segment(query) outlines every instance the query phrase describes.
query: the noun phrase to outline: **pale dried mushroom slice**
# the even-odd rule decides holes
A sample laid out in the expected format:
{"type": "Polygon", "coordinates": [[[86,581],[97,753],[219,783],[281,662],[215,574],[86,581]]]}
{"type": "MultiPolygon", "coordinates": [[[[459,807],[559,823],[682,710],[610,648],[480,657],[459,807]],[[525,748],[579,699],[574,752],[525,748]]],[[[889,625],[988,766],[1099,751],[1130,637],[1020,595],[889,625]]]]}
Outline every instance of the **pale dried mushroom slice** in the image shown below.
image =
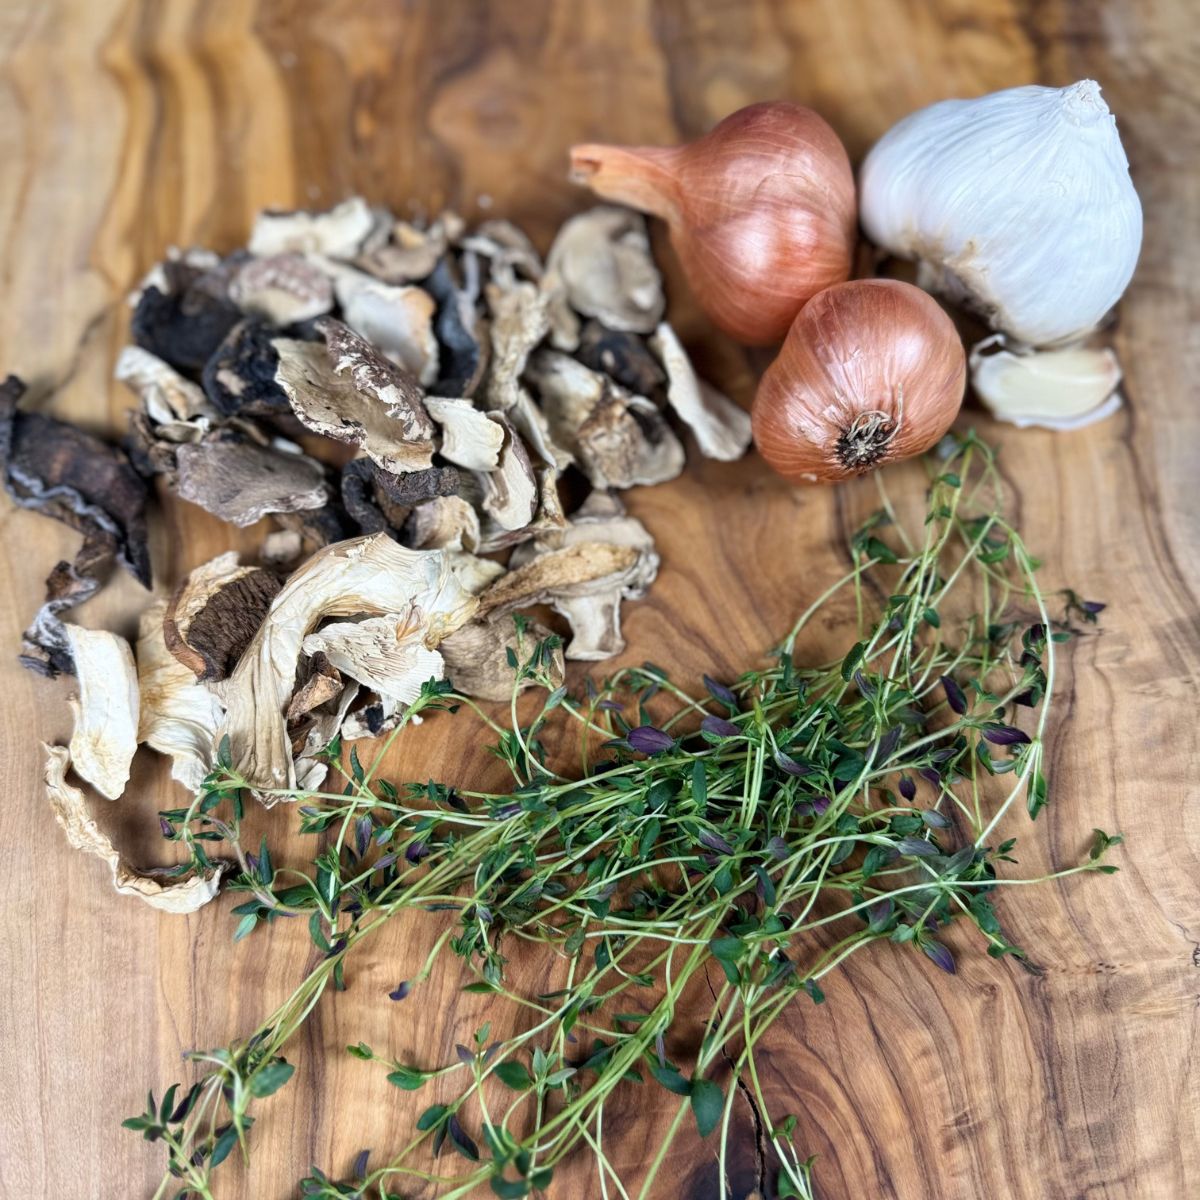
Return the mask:
{"type": "Polygon", "coordinates": [[[645,333],[653,331],[661,319],[665,305],[661,277],[651,255],[645,219],[633,210],[599,205],[568,220],[559,231],[549,253],[543,285],[551,293],[561,288],[571,308],[582,315],[596,318],[611,329],[645,333]]]}
{"type": "Polygon", "coordinates": [[[294,750],[294,757],[297,787],[302,790],[318,790],[325,781],[330,766],[323,752],[339,732],[350,708],[359,695],[360,689],[357,683],[348,681],[339,695],[312,710],[301,719],[301,726],[294,750]]]}
{"type": "Polygon", "coordinates": [[[526,525],[513,529],[506,529],[488,516],[481,521],[481,552],[490,553],[506,549],[544,535],[550,535],[567,524],[558,490],[559,471],[549,466],[534,468],[537,496],[535,515],[526,525]]]}
{"type": "Polygon", "coordinates": [[[425,385],[433,383],[439,377],[439,347],[433,325],[437,302],[428,292],[417,286],[396,286],[368,278],[348,286],[339,278],[338,292],[344,322],[356,333],[367,340],[425,385]]]}
{"type": "Polygon", "coordinates": [[[505,572],[505,567],[494,560],[480,557],[467,551],[447,551],[447,557],[452,570],[463,587],[470,593],[478,595],[505,572]]]}
{"type": "Polygon", "coordinates": [[[487,408],[502,412],[508,410],[517,400],[521,375],[532,352],[544,338],[549,328],[546,297],[533,283],[515,281],[508,287],[493,282],[488,284],[485,291],[492,318],[490,328],[491,354],[484,389],[487,408]]]}
{"type": "Polygon", "coordinates": [[[544,463],[560,473],[574,462],[573,454],[555,439],[549,420],[538,406],[526,388],[519,387],[515,401],[506,414],[527,444],[544,463]]]}
{"type": "Polygon", "coordinates": [[[650,341],[651,346],[661,359],[668,375],[667,401],[692,431],[702,454],[708,458],[724,461],[733,461],[743,456],[752,441],[751,416],[717,390],[698,378],[687,354],[671,326],[665,322],[660,324],[650,341]]]}
{"type": "MultiPolygon", "coordinates": [[[[441,639],[471,618],[479,602],[460,585],[444,552],[406,550],[382,533],[327,546],[302,565],[288,580],[230,678],[213,686],[226,706],[226,718],[218,735],[229,735],[235,769],[257,790],[292,788],[296,779],[284,718],[294,687],[303,640],[326,617],[377,616],[414,610],[421,614],[423,644],[433,650],[441,639]]],[[[273,803],[272,795],[263,795],[264,803],[273,803]]]]}
{"type": "Polygon", "coordinates": [[[538,484],[524,443],[510,421],[502,413],[493,413],[488,416],[503,428],[505,437],[497,468],[481,477],[484,485],[482,509],[502,530],[513,531],[522,529],[531,522],[538,500],[538,484]]]}
{"type": "Polygon", "coordinates": [[[139,691],[137,673],[131,648],[124,638],[104,630],[93,630],[66,623],[64,627],[79,686],[79,696],[69,700],[74,719],[74,729],[68,747],[77,773],[108,799],[117,800],[125,790],[138,740],[139,691]]]}
{"type": "MultiPolygon", "coordinates": [[[[519,637],[512,615],[496,615],[470,622],[445,639],[439,647],[444,663],[445,675],[459,693],[485,700],[496,701],[509,700],[513,690],[515,673],[508,660],[508,651],[528,656],[531,647],[549,636],[552,632],[538,622],[529,622],[523,637],[519,637]]],[[[552,687],[562,684],[565,669],[562,650],[560,646],[553,653],[548,669],[552,687]]],[[[518,689],[523,691],[535,685],[533,678],[525,677],[518,689]]]]}
{"type": "Polygon", "coordinates": [[[257,216],[249,241],[248,249],[252,255],[267,256],[289,253],[316,253],[349,260],[356,256],[375,226],[375,215],[363,197],[352,197],[325,212],[290,211],[266,211],[257,216]]]}
{"type": "Polygon", "coordinates": [[[655,405],[647,399],[627,392],[612,380],[559,351],[543,347],[530,358],[525,377],[537,391],[553,437],[570,451],[594,488],[622,488],[666,482],[679,476],[685,462],[684,448],[655,405]]]}
{"type": "Polygon", "coordinates": [[[400,284],[423,280],[433,272],[447,249],[452,236],[461,231],[462,220],[455,214],[447,212],[442,214],[425,229],[407,221],[393,221],[387,232],[388,236],[375,246],[365,246],[356,261],[357,267],[390,284],[400,284]]]}
{"type": "Polygon", "coordinates": [[[327,625],[304,638],[303,649],[306,654],[322,653],[340,672],[396,705],[410,705],[417,699],[425,682],[443,678],[443,661],[439,650],[430,648],[425,643],[426,633],[423,613],[414,607],[405,612],[367,618],[356,622],[340,622],[327,625]]]}
{"type": "Polygon", "coordinates": [[[321,651],[312,654],[307,663],[308,675],[303,684],[295,691],[289,704],[286,716],[289,725],[299,720],[317,708],[339,698],[345,689],[345,683],[341,673],[321,651]]]}
{"type": "Polygon", "coordinates": [[[222,707],[210,690],[197,681],[195,674],[167,649],[164,634],[165,600],[159,600],[141,615],[136,653],[140,705],[137,740],[172,759],[172,777],[192,791],[197,791],[211,768],[214,756],[214,734],[222,715],[222,707]]]}
{"type": "Polygon", "coordinates": [[[414,379],[341,323],[328,318],[321,324],[328,345],[280,338],[273,343],[280,359],[275,377],[300,421],[312,431],[359,447],[386,471],[411,471],[424,469],[431,464],[433,426],[423,406],[420,390],[414,379]]]}
{"type": "Polygon", "coordinates": [[[291,567],[301,555],[303,548],[303,539],[298,531],[281,529],[273,531],[264,538],[260,552],[260,556],[264,565],[273,570],[283,570],[291,567]]]}
{"type": "Polygon", "coordinates": [[[322,466],[306,456],[248,442],[219,439],[180,446],[176,454],[177,473],[175,493],[221,519],[240,527],[251,525],[266,515],[321,508],[328,502],[328,491],[322,466]]]}
{"type": "Polygon", "coordinates": [[[70,758],[67,748],[42,744],[45,755],[44,783],[56,820],[63,829],[72,848],[95,856],[108,863],[117,893],[137,897],[156,909],[173,913],[192,913],[217,895],[226,863],[214,863],[211,874],[175,875],[172,868],[163,868],[150,872],[136,870],[127,864],[88,812],[86,798],[81,790],[65,780],[70,758]]]}
{"type": "Polygon", "coordinates": [[[1112,349],[1079,347],[1017,353],[1005,348],[1003,335],[993,335],[974,347],[970,355],[972,386],[994,417],[1021,427],[1038,427],[1064,431],[1081,428],[1110,416],[1121,408],[1122,398],[1117,390],[1123,373],[1112,349]]]}
{"type": "Polygon", "coordinates": [[[227,552],[192,570],[172,594],[163,613],[164,644],[177,661],[192,673],[194,679],[210,682],[227,678],[261,624],[282,583],[274,572],[259,567],[239,565],[237,552],[227,552]]]}
{"type": "Polygon", "coordinates": [[[475,230],[459,239],[461,248],[472,251],[489,260],[492,275],[512,279],[518,271],[529,280],[537,281],[541,276],[543,268],[541,260],[531,240],[522,230],[511,222],[501,219],[491,219],[481,223],[475,230]]]}
{"type": "Polygon", "coordinates": [[[488,471],[496,469],[505,437],[504,427],[479,410],[470,399],[425,396],[424,401],[426,409],[441,431],[440,455],[452,463],[471,470],[488,471]]]}
{"type": "Polygon", "coordinates": [[[239,268],[230,285],[230,298],[245,313],[263,318],[276,326],[286,326],[320,316],[332,310],[335,300],[333,284],[329,277],[300,254],[289,252],[251,259],[239,268]]]}
{"type": "Polygon", "coordinates": [[[125,346],[119,354],[114,369],[114,378],[128,387],[138,396],[146,414],[158,425],[196,421],[199,431],[207,430],[209,422],[216,414],[199,385],[185,378],[163,360],[137,346],[125,346]]]}
{"type": "Polygon", "coordinates": [[[475,551],[479,548],[481,537],[479,516],[475,509],[465,500],[457,496],[445,496],[422,502],[413,508],[404,526],[404,542],[415,549],[434,549],[475,551]]]}

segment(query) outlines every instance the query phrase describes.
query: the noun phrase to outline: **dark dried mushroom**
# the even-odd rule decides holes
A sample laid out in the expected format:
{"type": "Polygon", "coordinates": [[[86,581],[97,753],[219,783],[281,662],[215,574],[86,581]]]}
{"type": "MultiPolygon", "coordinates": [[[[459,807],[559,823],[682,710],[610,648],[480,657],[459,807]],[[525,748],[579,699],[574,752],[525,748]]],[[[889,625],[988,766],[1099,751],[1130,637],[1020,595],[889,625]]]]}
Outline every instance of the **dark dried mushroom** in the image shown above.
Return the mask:
{"type": "Polygon", "coordinates": [[[204,366],[201,378],[205,392],[212,405],[224,416],[277,416],[291,412],[287,396],[275,379],[279,357],[272,340],[278,334],[262,320],[251,318],[241,322],[232,329],[204,366]]]}
{"type": "Polygon", "coordinates": [[[238,565],[236,552],[228,552],[192,570],[171,596],[164,615],[163,630],[166,648],[201,681],[213,681],[226,678],[236,665],[246,647],[257,631],[283,583],[274,572],[257,567],[238,565]]]}
{"type": "Polygon", "coordinates": [[[463,255],[462,267],[466,283],[461,288],[457,285],[448,259],[443,259],[423,285],[438,303],[433,328],[439,343],[440,378],[428,389],[432,395],[466,399],[474,395],[486,368],[488,343],[484,326],[477,309],[479,287],[477,259],[472,255],[463,255]]]}
{"type": "Polygon", "coordinates": [[[230,285],[230,299],[246,314],[263,318],[275,326],[280,327],[311,319],[329,312],[334,304],[334,288],[330,278],[299,253],[283,253],[249,260],[239,268],[230,285]]]}
{"type": "Polygon", "coordinates": [[[653,397],[666,382],[666,374],[642,337],[637,334],[608,328],[596,320],[589,320],[583,325],[574,354],[576,358],[594,371],[603,373],[631,392],[642,396],[653,397]]]}
{"type": "Polygon", "coordinates": [[[146,287],[139,298],[131,320],[131,335],[136,344],[186,374],[196,377],[232,328],[242,319],[242,312],[230,301],[212,295],[210,291],[192,284],[182,291],[165,293],[155,286],[146,287]]]}
{"type": "Polygon", "coordinates": [[[7,489],[17,505],[51,517],[86,535],[109,535],[115,546],[118,559],[146,588],[151,584],[151,569],[145,520],[146,486],[122,450],[70,424],[39,413],[22,412],[16,406],[26,387],[16,376],[9,376],[0,387],[0,466],[7,489]]]}
{"type": "Polygon", "coordinates": [[[307,455],[235,439],[213,438],[198,443],[179,446],[176,455],[177,471],[176,494],[223,520],[241,527],[251,525],[266,515],[321,508],[327,503],[328,495],[323,468],[307,455]]]}

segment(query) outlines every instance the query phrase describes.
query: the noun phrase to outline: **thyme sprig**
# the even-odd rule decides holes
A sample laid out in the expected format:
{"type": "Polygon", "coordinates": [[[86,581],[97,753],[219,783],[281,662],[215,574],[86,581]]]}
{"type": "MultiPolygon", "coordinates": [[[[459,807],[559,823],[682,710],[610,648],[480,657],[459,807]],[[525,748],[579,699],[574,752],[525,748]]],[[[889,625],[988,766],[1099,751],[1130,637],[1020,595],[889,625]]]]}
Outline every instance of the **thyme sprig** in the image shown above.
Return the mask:
{"type": "Polygon", "coordinates": [[[756,1070],[755,1047],[799,992],[821,1004],[823,980],[854,954],[880,940],[909,946],[948,973],[956,967],[941,930],[965,918],[994,957],[1023,952],[1006,938],[995,903],[1002,890],[1078,873],[1113,872],[1104,855],[1121,837],[1100,832],[1084,861],[1035,880],[1008,875],[1015,839],[992,840],[1013,804],[1023,801],[1031,818],[1046,804],[1045,736],[1055,682],[1055,645],[1071,637],[1070,617],[1094,622],[1101,607],[1066,592],[1066,619],[1054,623],[1030,553],[1006,517],[993,452],[970,434],[944,442],[932,466],[922,529],[903,529],[889,499],[852,539],[853,568],[808,606],[767,665],[728,684],[704,677],[705,694],[693,697],[649,662],[574,696],[549,677],[557,639],[532,640],[519,617],[510,727],[440,682],[429,682],[368,769],[335,741],[326,755],[346,781],[343,791],[280,792],[322,848],[306,871],[276,866],[264,839],[255,852],[240,845],[247,784],[232,768],[229,745],[190,807],[161,813],[164,833],[189,848],[188,868],[208,868],[210,843],[228,844],[239,863],[236,938],[284,917],[304,917],[321,960],[249,1037],[195,1058],[205,1071],[177,1103],[178,1085],[125,1124],[166,1145],[169,1166],[157,1196],[212,1200],[212,1171],[238,1145],[247,1151],[252,1107],[292,1077],[283,1051],[330,985],[344,987],[347,960],[398,912],[417,911],[444,925],[419,973],[391,994],[399,1002],[454,955],[470,978],[464,990],[486,992],[526,1017],[505,1034],[486,1023],[448,1065],[395,1061],[358,1042],[348,1053],[383,1068],[396,1088],[433,1093],[407,1142],[376,1167],[361,1154],[352,1180],[337,1182],[315,1167],[299,1186],[304,1196],[396,1198],[407,1180],[422,1180],[450,1199],[487,1184],[501,1198],[548,1190],[561,1163],[582,1151],[592,1155],[601,1197],[648,1198],[673,1140],[690,1118],[702,1138],[715,1138],[722,1192],[736,1092],[752,1096],[779,1165],[778,1196],[812,1198],[812,1164],[794,1144],[796,1117],[773,1112],[756,1070]],[[436,782],[395,787],[375,774],[390,744],[417,715],[467,707],[491,729],[513,785],[497,794],[436,782]],[[606,1148],[605,1106],[636,1085],[664,1087],[679,1103],[636,1191],[622,1179],[606,1148]],[[857,612],[856,642],[837,659],[813,666],[797,662],[797,644],[819,613],[849,589],[857,612]],[[562,960],[561,988],[532,996],[511,987],[505,964],[523,943],[536,943],[562,960]],[[572,773],[549,760],[542,735],[550,723],[573,722],[580,735],[580,767],[572,773]],[[531,681],[543,690],[542,706],[527,725],[518,721],[517,689],[531,681]],[[708,1015],[692,1030],[696,982],[709,984],[708,1015]]]}

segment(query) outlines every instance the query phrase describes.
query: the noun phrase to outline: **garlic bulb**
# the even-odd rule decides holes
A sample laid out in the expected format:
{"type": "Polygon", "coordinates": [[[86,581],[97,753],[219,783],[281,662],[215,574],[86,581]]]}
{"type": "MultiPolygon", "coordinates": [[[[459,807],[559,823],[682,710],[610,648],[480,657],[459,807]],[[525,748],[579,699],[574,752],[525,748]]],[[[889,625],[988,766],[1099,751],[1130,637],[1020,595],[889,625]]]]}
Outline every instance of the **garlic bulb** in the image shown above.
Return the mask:
{"type": "Polygon", "coordinates": [[[1003,335],[997,335],[974,346],[969,359],[973,388],[994,416],[1023,428],[1032,426],[1058,430],[1078,429],[1112,415],[1121,407],[1122,399],[1116,389],[1121,379],[1121,370],[1113,350],[1076,347],[1036,352],[1015,353],[1003,347],[1003,335]]]}
{"type": "Polygon", "coordinates": [[[794,483],[827,483],[849,478],[927,450],[943,436],[959,411],[965,386],[966,358],[954,324],[933,298],[918,288],[896,280],[872,279],[841,283],[821,291],[799,312],[776,359],[761,378],[752,410],[753,437],[761,455],[774,470],[794,483]]]}
{"type": "Polygon", "coordinates": [[[1044,346],[1069,340],[1090,330],[1120,298],[1133,273],[1142,240],[1142,213],[1113,118],[1094,81],[1085,80],[1061,89],[1033,86],[1018,87],[969,100],[945,100],[910,115],[885,134],[866,157],[860,176],[861,220],[870,239],[898,256],[921,259],[932,271],[933,289],[980,310],[994,327],[1029,345],[1044,346]]]}

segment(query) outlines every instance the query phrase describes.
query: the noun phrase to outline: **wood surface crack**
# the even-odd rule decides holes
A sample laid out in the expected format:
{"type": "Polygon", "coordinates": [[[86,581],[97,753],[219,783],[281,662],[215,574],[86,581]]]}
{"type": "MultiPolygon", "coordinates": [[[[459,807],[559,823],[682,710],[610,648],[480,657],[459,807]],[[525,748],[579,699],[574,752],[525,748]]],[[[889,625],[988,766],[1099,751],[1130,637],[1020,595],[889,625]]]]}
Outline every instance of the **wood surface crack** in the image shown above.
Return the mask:
{"type": "MultiPolygon", "coordinates": [[[[735,1085],[750,1109],[754,1126],[755,1160],[755,1172],[756,1190],[747,1200],[760,1200],[766,1193],[765,1173],[766,1167],[765,1134],[762,1114],[752,1093],[737,1070],[734,1060],[722,1045],[721,1054],[730,1069],[735,1085]]],[[[706,964],[704,974],[706,984],[715,1004],[717,997],[706,964]]]]}

